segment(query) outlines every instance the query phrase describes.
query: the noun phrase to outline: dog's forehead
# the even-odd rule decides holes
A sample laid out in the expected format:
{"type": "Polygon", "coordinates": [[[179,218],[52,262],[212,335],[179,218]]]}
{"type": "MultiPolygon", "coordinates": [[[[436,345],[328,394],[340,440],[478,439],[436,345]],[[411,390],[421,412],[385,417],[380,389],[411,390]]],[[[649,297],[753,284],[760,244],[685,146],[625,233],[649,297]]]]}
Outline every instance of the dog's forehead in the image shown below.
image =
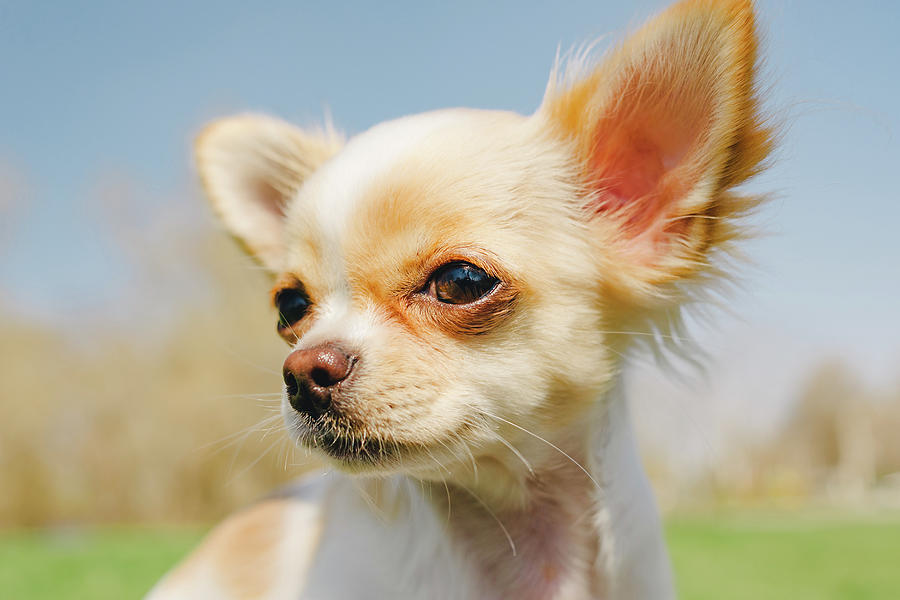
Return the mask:
{"type": "Polygon", "coordinates": [[[298,269],[320,281],[330,289],[347,285],[349,263],[361,254],[354,249],[374,243],[392,245],[401,229],[410,237],[412,228],[434,231],[441,228],[436,225],[461,216],[463,196],[455,195],[456,204],[448,202],[447,187],[473,177],[470,162],[486,146],[496,145],[495,135],[521,123],[524,117],[508,113],[455,109],[416,115],[381,124],[350,140],[346,146],[307,181],[289,208],[287,224],[288,252],[288,269],[298,269]]]}
{"type": "Polygon", "coordinates": [[[315,210],[320,228],[339,238],[345,226],[372,183],[420,147],[437,138],[442,131],[467,121],[467,110],[425,113],[402,118],[380,124],[350,140],[346,146],[332,160],[325,164],[309,183],[303,204],[315,210]]]}

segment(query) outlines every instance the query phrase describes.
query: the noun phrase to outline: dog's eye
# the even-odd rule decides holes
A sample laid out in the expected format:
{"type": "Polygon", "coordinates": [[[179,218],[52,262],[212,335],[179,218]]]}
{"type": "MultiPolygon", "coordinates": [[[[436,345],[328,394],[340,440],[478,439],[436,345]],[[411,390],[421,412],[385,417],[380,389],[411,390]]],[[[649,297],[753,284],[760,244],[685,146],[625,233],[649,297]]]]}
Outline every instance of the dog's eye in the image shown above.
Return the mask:
{"type": "Polygon", "coordinates": [[[427,292],[441,302],[451,304],[465,304],[473,302],[491,292],[498,284],[499,280],[491,276],[481,269],[471,264],[462,262],[456,262],[444,266],[437,270],[432,276],[427,287],[427,292]]]}
{"type": "Polygon", "coordinates": [[[278,328],[281,330],[288,329],[295,323],[302,319],[310,304],[309,300],[300,290],[289,288],[278,291],[275,301],[275,304],[279,314],[278,328]]]}

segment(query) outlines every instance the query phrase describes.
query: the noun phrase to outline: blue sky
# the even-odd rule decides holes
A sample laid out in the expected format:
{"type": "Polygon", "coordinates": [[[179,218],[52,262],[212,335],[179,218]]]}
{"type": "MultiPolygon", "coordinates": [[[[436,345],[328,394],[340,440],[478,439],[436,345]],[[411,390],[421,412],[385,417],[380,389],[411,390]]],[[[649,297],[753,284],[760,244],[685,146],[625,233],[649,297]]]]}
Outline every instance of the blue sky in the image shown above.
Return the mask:
{"type": "MultiPolygon", "coordinates": [[[[100,232],[97,193],[109,179],[126,179],[148,215],[168,209],[172,202],[198,202],[189,154],[191,137],[206,120],[244,110],[267,111],[306,125],[318,122],[327,106],[339,127],[352,135],[382,120],[413,112],[458,105],[530,112],[538,106],[558,45],[563,49],[632,27],[667,3],[645,0],[628,3],[595,0],[529,6],[513,2],[382,3],[110,2],[0,2],[0,173],[13,173],[13,192],[0,200],[1,217],[15,227],[0,226],[0,299],[30,317],[52,319],[100,310],[129,279],[100,232]]],[[[747,246],[757,264],[730,307],[746,321],[742,331],[764,335],[814,352],[846,354],[865,369],[891,377],[900,365],[900,193],[895,182],[900,165],[900,3],[762,2],[758,2],[766,38],[766,82],[771,88],[769,107],[788,122],[776,164],[752,188],[776,193],[776,199],[756,220],[768,236],[747,246]]]]}

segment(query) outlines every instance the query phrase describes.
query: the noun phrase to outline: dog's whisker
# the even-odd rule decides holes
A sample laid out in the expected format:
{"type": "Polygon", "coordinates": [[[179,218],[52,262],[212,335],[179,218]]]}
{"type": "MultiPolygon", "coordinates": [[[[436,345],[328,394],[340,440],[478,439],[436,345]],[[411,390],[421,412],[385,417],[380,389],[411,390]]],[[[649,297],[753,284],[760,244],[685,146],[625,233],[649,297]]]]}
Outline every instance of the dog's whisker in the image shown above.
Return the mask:
{"type": "Polygon", "coordinates": [[[635,331],[620,331],[602,330],[597,333],[604,335],[619,335],[640,336],[664,339],[669,339],[681,343],[689,343],[691,340],[687,337],[677,336],[666,334],[659,332],[635,331]]]}
{"type": "Polygon", "coordinates": [[[457,483],[457,485],[463,489],[474,498],[495,521],[501,529],[507,540],[513,557],[517,557],[517,550],[516,545],[508,529],[486,502],[485,502],[469,488],[461,484],[457,483]]]}
{"type": "Polygon", "coordinates": [[[476,461],[473,453],[469,445],[464,438],[460,435],[458,435],[458,438],[460,445],[467,453],[471,463],[473,474],[473,479],[476,484],[478,483],[478,470],[476,461]]]}
{"type": "Polygon", "coordinates": [[[243,429],[202,445],[197,448],[203,450],[211,448],[224,443],[224,445],[215,451],[222,451],[228,448],[231,444],[237,443],[237,439],[246,437],[253,433],[267,432],[280,429],[281,414],[268,416],[257,422],[243,429]]]}
{"type": "MultiPolygon", "coordinates": [[[[251,432],[249,432],[240,438],[240,442],[235,449],[232,454],[228,469],[228,473],[231,474],[237,459],[251,432]]],[[[251,462],[250,466],[255,465],[261,457],[271,451],[280,440],[276,440],[271,444],[269,445],[267,449],[263,451],[257,459],[251,462]]],[[[229,483],[232,483],[233,479],[229,479],[229,483]]],[[[239,475],[244,473],[243,469],[239,475]]]]}
{"type": "Polygon", "coordinates": [[[451,504],[452,504],[450,492],[446,477],[442,477],[441,480],[445,489],[447,500],[447,510],[446,521],[449,525],[451,518],[451,504]]]}
{"type": "Polygon", "coordinates": [[[532,477],[535,477],[535,472],[530,462],[522,455],[520,451],[516,448],[498,432],[494,431],[493,433],[497,440],[511,451],[524,465],[532,477]]]}
{"type": "Polygon", "coordinates": [[[599,491],[602,487],[585,467],[570,455],[556,445],[537,434],[513,422],[493,414],[481,408],[478,408],[479,411],[486,415],[520,430],[546,444],[558,452],[584,473],[599,491]]]}
{"type": "Polygon", "coordinates": [[[295,340],[299,340],[300,336],[293,327],[295,323],[288,323],[286,318],[281,311],[278,311],[278,315],[280,319],[287,323],[292,335],[294,336],[295,340]]]}
{"type": "Polygon", "coordinates": [[[278,376],[279,378],[281,376],[281,372],[272,369],[258,364],[240,355],[226,345],[222,344],[222,351],[231,358],[258,371],[278,376]]]}
{"type": "Polygon", "coordinates": [[[215,396],[216,399],[241,399],[254,400],[268,398],[279,399],[283,396],[282,392],[272,392],[270,393],[240,394],[224,394],[215,396]]]}
{"type": "MultiPolygon", "coordinates": [[[[451,496],[446,476],[441,475],[441,481],[446,492],[447,504],[447,510],[446,521],[449,525],[451,516],[451,496]]],[[[449,475],[449,470],[429,451],[425,450],[431,458],[438,466],[439,471],[442,469],[446,470],[449,475]]]]}
{"type": "Polygon", "coordinates": [[[447,473],[451,473],[450,469],[434,456],[430,449],[423,447],[424,452],[427,454],[438,467],[439,471],[442,471],[447,473]]]}
{"type": "MultiPolygon", "coordinates": [[[[278,443],[283,441],[282,438],[274,441],[265,449],[251,462],[238,472],[230,475],[229,479],[227,481],[228,486],[233,483],[256,465],[275,448],[278,443]]],[[[229,469],[230,474],[233,467],[233,461],[229,469]]]]}
{"type": "Polygon", "coordinates": [[[359,492],[360,496],[364,502],[382,522],[386,523],[388,520],[386,515],[365,489],[360,482],[355,479],[351,479],[352,482],[356,490],[359,492]]]}
{"type": "MultiPolygon", "coordinates": [[[[437,439],[438,443],[447,450],[447,452],[455,461],[460,462],[464,462],[464,457],[460,455],[460,453],[441,439],[437,439]]],[[[453,440],[462,440],[458,437],[454,437],[453,440]]]]}

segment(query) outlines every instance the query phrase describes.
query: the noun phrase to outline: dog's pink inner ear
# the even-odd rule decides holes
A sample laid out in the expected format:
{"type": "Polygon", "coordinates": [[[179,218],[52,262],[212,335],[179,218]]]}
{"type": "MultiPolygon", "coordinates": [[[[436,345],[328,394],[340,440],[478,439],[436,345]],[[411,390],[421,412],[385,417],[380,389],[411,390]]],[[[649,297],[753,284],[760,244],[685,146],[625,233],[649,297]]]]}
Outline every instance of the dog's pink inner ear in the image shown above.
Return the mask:
{"type": "Polygon", "coordinates": [[[284,200],[284,193],[279,190],[271,183],[263,179],[257,179],[251,182],[252,196],[258,199],[260,209],[279,220],[284,217],[285,211],[284,200]]]}
{"type": "Polygon", "coordinates": [[[198,138],[196,145],[196,155],[198,171],[208,198],[227,228],[255,258],[271,271],[280,271],[284,247],[283,221],[286,205],[309,176],[340,149],[341,141],[332,134],[310,134],[280,120],[261,115],[239,115],[218,121],[208,126],[198,138]]]}
{"type": "Polygon", "coordinates": [[[613,107],[598,122],[591,137],[592,143],[586,166],[589,185],[593,194],[588,207],[594,214],[607,216],[615,220],[621,233],[639,254],[654,254],[654,248],[685,227],[684,222],[676,219],[679,204],[699,184],[705,169],[702,153],[711,123],[712,103],[710,96],[697,89],[682,89],[677,85],[666,88],[648,81],[646,74],[630,77],[622,87],[613,107]]]}

